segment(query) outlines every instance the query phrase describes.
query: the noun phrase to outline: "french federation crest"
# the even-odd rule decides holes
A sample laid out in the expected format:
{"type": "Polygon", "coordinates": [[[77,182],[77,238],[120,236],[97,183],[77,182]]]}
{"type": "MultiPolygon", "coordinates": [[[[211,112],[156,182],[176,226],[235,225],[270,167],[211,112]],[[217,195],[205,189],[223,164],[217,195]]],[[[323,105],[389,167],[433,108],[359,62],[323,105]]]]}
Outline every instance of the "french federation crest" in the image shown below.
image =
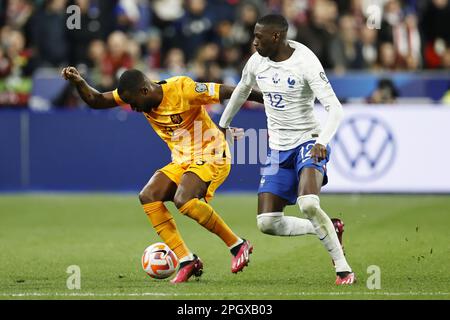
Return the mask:
{"type": "Polygon", "coordinates": [[[288,77],[287,81],[289,89],[290,88],[294,88],[295,82],[296,84],[295,78],[290,76],[291,77],[288,77]]]}

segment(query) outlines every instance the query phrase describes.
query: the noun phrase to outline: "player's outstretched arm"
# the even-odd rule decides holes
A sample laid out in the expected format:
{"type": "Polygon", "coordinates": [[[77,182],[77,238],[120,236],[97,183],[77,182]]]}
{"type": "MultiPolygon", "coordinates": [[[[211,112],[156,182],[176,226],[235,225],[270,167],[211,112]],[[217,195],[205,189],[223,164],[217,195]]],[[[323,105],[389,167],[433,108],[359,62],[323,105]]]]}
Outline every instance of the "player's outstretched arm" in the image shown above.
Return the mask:
{"type": "MultiPolygon", "coordinates": [[[[224,128],[228,128],[232,120],[235,115],[239,110],[244,102],[248,99],[253,91],[251,87],[244,84],[243,85],[242,80],[233,91],[229,101],[223,112],[219,122],[219,127],[224,128]]],[[[261,93],[261,101],[262,99],[262,95],[261,93]]]]}
{"type": "Polygon", "coordinates": [[[90,86],[80,74],[78,70],[74,67],[67,67],[62,70],[61,74],[65,80],[71,81],[71,84],[75,86],[80,96],[91,108],[98,109],[103,109],[116,107],[117,105],[112,92],[107,92],[101,93],[96,90],[90,86]]]}
{"type": "MultiPolygon", "coordinates": [[[[232,95],[233,91],[235,90],[236,86],[222,85],[220,86],[219,97],[220,101],[222,102],[227,99],[229,99],[232,95]]],[[[263,98],[263,94],[258,90],[254,89],[253,88],[248,97],[247,100],[260,103],[262,104],[264,103],[263,98]]]]}

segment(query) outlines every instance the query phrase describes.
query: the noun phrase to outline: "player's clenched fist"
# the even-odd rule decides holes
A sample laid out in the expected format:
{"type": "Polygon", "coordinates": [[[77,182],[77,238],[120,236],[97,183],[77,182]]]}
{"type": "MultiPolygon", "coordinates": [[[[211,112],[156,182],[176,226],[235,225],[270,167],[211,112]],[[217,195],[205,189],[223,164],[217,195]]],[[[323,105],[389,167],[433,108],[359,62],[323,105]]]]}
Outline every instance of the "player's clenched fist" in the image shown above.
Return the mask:
{"type": "Polygon", "coordinates": [[[83,80],[78,70],[74,67],[67,67],[62,70],[61,74],[65,80],[68,80],[74,84],[83,80]]]}
{"type": "Polygon", "coordinates": [[[314,161],[319,162],[326,158],[327,154],[327,150],[326,147],[321,144],[317,144],[317,143],[312,147],[311,152],[311,157],[314,161]]]}

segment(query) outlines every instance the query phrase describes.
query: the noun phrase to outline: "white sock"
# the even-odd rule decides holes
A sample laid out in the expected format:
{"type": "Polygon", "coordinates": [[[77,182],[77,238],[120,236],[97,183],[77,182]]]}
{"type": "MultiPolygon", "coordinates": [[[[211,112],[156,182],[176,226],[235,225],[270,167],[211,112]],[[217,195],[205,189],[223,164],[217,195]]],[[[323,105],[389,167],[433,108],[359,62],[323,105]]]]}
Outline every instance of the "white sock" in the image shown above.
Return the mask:
{"type": "Polygon", "coordinates": [[[191,252],[190,254],[180,259],[179,260],[180,263],[188,261],[190,261],[194,260],[194,256],[191,252]]]}
{"type": "Polygon", "coordinates": [[[272,235],[283,236],[296,236],[308,234],[316,234],[313,226],[309,220],[296,217],[292,216],[284,216],[283,212],[273,212],[269,213],[264,213],[257,215],[257,226],[263,233],[272,235]]]}
{"type": "Polygon", "coordinates": [[[336,272],[342,272],[346,271],[351,272],[351,269],[347,262],[340,244],[332,222],[328,216],[320,207],[320,201],[318,195],[306,195],[298,197],[297,201],[301,211],[304,213],[311,222],[320,240],[330,254],[335,264],[336,272]]]}

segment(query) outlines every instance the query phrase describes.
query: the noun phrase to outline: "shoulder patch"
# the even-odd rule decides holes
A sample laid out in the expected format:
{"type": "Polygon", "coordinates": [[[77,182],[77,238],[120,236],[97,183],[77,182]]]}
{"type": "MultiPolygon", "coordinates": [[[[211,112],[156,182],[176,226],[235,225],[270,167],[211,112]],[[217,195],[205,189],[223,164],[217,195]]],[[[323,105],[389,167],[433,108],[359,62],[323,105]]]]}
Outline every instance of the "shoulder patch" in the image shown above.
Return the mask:
{"type": "Polygon", "coordinates": [[[204,83],[196,83],[195,90],[195,91],[199,93],[203,93],[203,92],[207,91],[207,85],[204,83]]]}

